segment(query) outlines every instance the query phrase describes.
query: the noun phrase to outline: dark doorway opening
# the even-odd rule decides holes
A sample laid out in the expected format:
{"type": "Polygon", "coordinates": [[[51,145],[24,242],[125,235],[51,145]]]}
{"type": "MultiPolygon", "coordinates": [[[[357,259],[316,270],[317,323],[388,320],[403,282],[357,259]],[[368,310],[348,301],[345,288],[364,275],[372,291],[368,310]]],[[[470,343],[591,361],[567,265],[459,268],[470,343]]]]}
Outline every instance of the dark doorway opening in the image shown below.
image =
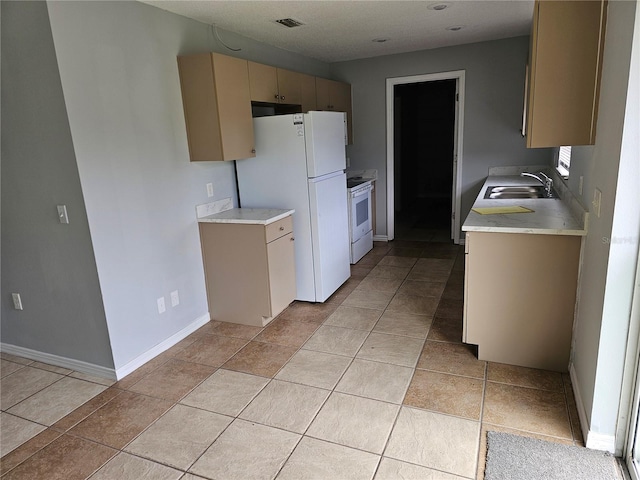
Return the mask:
{"type": "Polygon", "coordinates": [[[396,239],[439,241],[451,242],[452,220],[452,204],[456,103],[456,79],[448,79],[396,85],[394,89],[394,175],[395,233],[396,239]]]}

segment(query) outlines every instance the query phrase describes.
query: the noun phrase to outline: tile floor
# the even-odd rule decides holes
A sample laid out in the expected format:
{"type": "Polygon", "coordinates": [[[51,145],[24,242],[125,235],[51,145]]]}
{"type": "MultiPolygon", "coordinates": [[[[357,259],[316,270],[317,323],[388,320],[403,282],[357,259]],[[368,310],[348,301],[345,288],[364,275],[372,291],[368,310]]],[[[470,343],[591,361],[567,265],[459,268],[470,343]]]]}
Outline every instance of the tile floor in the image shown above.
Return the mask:
{"type": "Polygon", "coordinates": [[[583,445],[574,400],[568,375],[477,361],[472,347],[461,344],[464,255],[461,247],[441,243],[397,240],[389,244],[379,244],[352,269],[352,278],[324,304],[294,303],[264,329],[213,321],[117,383],[4,354],[1,361],[1,479],[181,479],[185,480],[210,479],[450,479],[483,477],[486,430],[500,430],[568,444],[583,445]]]}

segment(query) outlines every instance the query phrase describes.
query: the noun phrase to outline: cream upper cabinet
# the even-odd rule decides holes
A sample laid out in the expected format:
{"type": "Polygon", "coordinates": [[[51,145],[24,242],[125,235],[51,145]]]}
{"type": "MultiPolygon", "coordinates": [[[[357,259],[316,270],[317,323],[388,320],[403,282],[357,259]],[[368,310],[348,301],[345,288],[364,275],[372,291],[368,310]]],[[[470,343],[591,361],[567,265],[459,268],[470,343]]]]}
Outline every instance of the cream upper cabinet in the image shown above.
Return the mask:
{"type": "Polygon", "coordinates": [[[302,112],[305,113],[309,111],[317,110],[316,89],[316,77],[309,75],[303,74],[299,74],[301,82],[301,102],[302,112]]]}
{"type": "Polygon", "coordinates": [[[590,145],[595,143],[596,124],[607,5],[606,1],[573,1],[537,0],[535,4],[531,40],[523,130],[526,135],[527,147],[551,147],[567,145],[590,145]]]}
{"type": "Polygon", "coordinates": [[[247,61],[215,53],[178,56],[178,63],[189,150],[191,161],[224,161],[255,157],[255,151],[247,61]]]}
{"type": "Polygon", "coordinates": [[[277,73],[279,98],[279,102],[285,104],[302,105],[302,74],[300,73],[288,70],[277,68],[277,73]]]}
{"type": "Polygon", "coordinates": [[[254,62],[248,62],[251,101],[270,103],[278,103],[279,99],[278,89],[277,70],[275,67],[254,62]]]}
{"type": "Polygon", "coordinates": [[[352,144],[352,117],[351,94],[351,85],[346,83],[316,77],[316,88],[317,110],[339,111],[346,112],[347,116],[348,142],[352,144]]]}
{"type": "Polygon", "coordinates": [[[298,105],[302,105],[302,80],[303,74],[296,72],[254,62],[248,62],[251,100],[255,102],[289,104],[298,105]]]}

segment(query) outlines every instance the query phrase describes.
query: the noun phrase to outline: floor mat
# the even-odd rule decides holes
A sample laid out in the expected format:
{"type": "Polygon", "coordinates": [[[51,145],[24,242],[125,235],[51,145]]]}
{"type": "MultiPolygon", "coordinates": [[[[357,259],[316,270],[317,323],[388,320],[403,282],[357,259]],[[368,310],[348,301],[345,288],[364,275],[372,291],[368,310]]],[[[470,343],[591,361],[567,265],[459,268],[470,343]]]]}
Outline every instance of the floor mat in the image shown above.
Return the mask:
{"type": "Polygon", "coordinates": [[[582,447],[559,444],[511,434],[489,431],[487,435],[487,456],[484,480],[623,480],[619,472],[615,457],[607,453],[582,447]]]}

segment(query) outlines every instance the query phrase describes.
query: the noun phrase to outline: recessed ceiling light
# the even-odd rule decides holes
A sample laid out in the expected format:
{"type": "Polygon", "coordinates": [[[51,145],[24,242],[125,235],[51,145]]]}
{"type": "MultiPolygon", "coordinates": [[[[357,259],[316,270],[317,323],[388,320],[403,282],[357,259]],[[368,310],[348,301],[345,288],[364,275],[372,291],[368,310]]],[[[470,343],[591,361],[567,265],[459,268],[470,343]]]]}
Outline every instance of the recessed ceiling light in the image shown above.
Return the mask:
{"type": "Polygon", "coordinates": [[[449,7],[449,4],[447,3],[435,3],[427,6],[428,9],[433,10],[440,11],[445,9],[449,7]]]}
{"type": "Polygon", "coordinates": [[[452,26],[446,27],[446,30],[453,31],[459,31],[463,29],[465,27],[462,25],[456,25],[452,26]]]}
{"type": "Polygon", "coordinates": [[[384,43],[388,41],[390,39],[386,38],[376,38],[372,40],[372,42],[379,43],[384,43]]]}

